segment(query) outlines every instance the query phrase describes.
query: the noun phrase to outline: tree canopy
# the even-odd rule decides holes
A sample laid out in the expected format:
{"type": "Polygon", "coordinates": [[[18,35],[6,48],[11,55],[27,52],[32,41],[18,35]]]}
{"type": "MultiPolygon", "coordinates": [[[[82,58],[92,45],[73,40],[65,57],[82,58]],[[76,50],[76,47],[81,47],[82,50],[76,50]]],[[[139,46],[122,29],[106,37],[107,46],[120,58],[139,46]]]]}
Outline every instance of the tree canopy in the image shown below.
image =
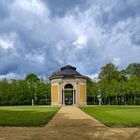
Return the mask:
{"type": "MultiPolygon", "coordinates": [[[[96,91],[92,90],[94,89],[93,87],[91,88],[87,91],[88,95],[88,98],[90,98],[92,102],[88,104],[98,104],[98,99],[96,98],[97,99],[93,102],[91,98],[93,98],[93,96],[100,95],[102,99],[102,104],[107,104],[122,105],[129,104],[133,105],[140,104],[140,64],[133,63],[128,65],[128,66],[126,69],[119,71],[114,64],[109,63],[102,67],[98,77],[99,80],[97,81],[95,86],[94,84],[96,91]]],[[[88,85],[88,81],[87,83],[87,87],[89,87],[88,85]]],[[[92,83],[93,86],[93,81],[91,81],[92,83]]],[[[91,86],[91,83],[90,84],[91,86]]]]}
{"type": "Polygon", "coordinates": [[[31,105],[32,103],[32,99],[36,100],[35,101],[36,106],[37,105],[50,104],[50,83],[47,82],[43,80],[41,80],[34,74],[28,74],[25,79],[21,80],[8,80],[4,79],[0,81],[0,105],[31,105]]]}

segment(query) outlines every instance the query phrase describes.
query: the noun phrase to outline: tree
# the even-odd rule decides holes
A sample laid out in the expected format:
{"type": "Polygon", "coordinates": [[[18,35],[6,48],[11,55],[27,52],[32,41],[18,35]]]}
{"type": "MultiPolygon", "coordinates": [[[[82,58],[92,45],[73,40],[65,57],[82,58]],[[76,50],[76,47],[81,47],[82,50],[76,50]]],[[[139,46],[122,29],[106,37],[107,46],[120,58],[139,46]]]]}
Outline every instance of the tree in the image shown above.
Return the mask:
{"type": "Polygon", "coordinates": [[[32,96],[32,105],[34,105],[34,101],[36,98],[36,86],[37,82],[41,81],[40,80],[36,75],[31,73],[32,74],[28,74],[26,77],[26,81],[28,82],[31,96],[32,96]]]}
{"type": "Polygon", "coordinates": [[[50,98],[50,85],[48,82],[47,84],[43,81],[39,82],[38,82],[36,86],[36,96],[37,98],[36,103],[41,105],[44,104],[49,104],[50,100],[49,102],[50,98]]]}
{"type": "Polygon", "coordinates": [[[100,80],[105,79],[109,82],[111,82],[112,79],[116,79],[119,80],[119,72],[114,64],[110,63],[108,64],[107,64],[101,68],[101,73],[100,71],[99,78],[100,80]]]}
{"type": "Polygon", "coordinates": [[[93,104],[92,103],[96,104],[97,100],[97,83],[93,82],[90,78],[87,77],[86,81],[87,87],[87,99],[89,104],[93,104]]]}
{"type": "Polygon", "coordinates": [[[137,75],[140,80],[140,63],[131,63],[133,64],[129,64],[125,71],[127,75],[128,73],[130,76],[135,75],[137,75]]]}
{"type": "Polygon", "coordinates": [[[2,79],[4,80],[0,81],[0,105],[7,105],[7,102],[9,97],[10,89],[10,85],[6,79],[2,79]]]}
{"type": "Polygon", "coordinates": [[[32,74],[28,74],[26,77],[26,81],[30,82],[31,83],[35,83],[40,80],[35,74],[31,73],[32,74]]]}

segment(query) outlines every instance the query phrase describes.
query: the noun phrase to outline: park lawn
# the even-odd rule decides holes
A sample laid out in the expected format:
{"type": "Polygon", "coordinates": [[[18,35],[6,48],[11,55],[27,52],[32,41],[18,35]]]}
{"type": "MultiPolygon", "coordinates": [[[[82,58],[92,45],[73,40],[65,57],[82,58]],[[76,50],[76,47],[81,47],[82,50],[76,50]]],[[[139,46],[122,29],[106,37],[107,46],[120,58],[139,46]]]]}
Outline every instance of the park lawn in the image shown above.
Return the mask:
{"type": "Polygon", "coordinates": [[[140,106],[88,106],[86,107],[80,107],[81,111],[82,110],[94,118],[98,120],[104,124],[108,126],[117,127],[140,127],[140,106]]]}
{"type": "Polygon", "coordinates": [[[49,107],[33,106],[16,106],[14,107],[0,107],[0,126],[42,126],[49,122],[54,115],[56,114],[59,109],[59,107],[49,107]]]}

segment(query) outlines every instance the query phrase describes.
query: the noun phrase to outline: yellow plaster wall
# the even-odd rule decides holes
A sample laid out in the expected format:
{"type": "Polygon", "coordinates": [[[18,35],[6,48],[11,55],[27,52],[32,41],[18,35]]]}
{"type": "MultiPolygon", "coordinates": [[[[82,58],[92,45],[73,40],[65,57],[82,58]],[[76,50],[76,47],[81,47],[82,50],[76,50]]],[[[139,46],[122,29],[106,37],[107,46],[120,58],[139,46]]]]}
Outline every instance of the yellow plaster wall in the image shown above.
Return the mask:
{"type": "Polygon", "coordinates": [[[57,91],[59,91],[58,88],[59,88],[58,85],[59,84],[52,84],[51,89],[51,103],[53,104],[57,104],[58,102],[58,96],[59,92],[57,91]]]}
{"type": "Polygon", "coordinates": [[[85,84],[81,84],[79,85],[80,93],[80,103],[85,103],[86,101],[86,85],[85,84]]]}

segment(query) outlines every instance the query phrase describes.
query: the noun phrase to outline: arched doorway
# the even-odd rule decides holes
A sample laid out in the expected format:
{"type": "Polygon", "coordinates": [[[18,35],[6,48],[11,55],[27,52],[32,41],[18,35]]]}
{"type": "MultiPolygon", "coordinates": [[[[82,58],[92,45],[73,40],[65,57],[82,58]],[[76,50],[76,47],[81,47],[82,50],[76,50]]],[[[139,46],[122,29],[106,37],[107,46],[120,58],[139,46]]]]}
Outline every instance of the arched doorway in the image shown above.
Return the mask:
{"type": "Polygon", "coordinates": [[[64,88],[65,104],[66,105],[73,105],[73,86],[70,84],[66,84],[64,88]]]}

